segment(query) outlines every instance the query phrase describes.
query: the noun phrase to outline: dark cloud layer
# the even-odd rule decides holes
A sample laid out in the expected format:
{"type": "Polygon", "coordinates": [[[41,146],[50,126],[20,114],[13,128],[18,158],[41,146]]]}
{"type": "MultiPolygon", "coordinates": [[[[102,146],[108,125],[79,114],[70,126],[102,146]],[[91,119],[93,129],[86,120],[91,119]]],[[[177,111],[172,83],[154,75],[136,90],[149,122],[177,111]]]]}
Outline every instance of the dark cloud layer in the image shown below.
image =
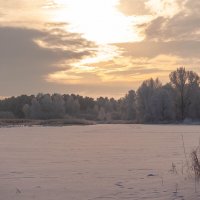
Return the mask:
{"type": "Polygon", "coordinates": [[[51,84],[45,82],[44,77],[48,74],[57,70],[59,66],[62,62],[67,62],[70,64],[71,61],[78,60],[93,53],[89,48],[93,47],[92,44],[83,39],[77,34],[67,33],[65,34],[57,31],[55,35],[55,30],[51,32],[45,31],[41,31],[33,29],[29,29],[12,27],[0,27],[0,78],[1,82],[0,87],[2,97],[9,94],[29,93],[34,90],[39,91],[43,90],[42,88],[47,91],[51,84]],[[42,47],[35,42],[35,40],[45,40],[47,47],[42,47]],[[62,49],[65,45],[66,49],[62,49]]]}

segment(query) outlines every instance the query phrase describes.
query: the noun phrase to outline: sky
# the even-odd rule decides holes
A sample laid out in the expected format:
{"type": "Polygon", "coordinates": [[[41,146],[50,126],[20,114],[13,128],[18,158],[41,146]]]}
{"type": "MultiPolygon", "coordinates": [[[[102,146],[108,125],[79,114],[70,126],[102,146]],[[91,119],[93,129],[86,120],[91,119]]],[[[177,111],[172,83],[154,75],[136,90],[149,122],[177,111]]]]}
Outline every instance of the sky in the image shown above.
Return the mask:
{"type": "Polygon", "coordinates": [[[105,96],[119,98],[125,95],[130,88],[136,90],[143,80],[159,77],[164,83],[168,81],[168,76],[170,72],[181,66],[199,73],[200,38],[200,0],[36,0],[32,1],[28,0],[0,0],[0,96],[2,97],[25,94],[50,93],[73,93],[92,97],[105,96]]]}

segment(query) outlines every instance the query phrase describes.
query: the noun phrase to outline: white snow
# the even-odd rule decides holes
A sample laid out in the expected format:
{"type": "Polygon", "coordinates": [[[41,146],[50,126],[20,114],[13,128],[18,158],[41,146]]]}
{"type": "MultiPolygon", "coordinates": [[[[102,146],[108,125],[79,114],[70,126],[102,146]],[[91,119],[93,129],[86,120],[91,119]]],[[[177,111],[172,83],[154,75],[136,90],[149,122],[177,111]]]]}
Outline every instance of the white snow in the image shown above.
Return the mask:
{"type": "Polygon", "coordinates": [[[38,127],[0,128],[0,200],[99,200],[115,199],[120,200],[126,199],[137,200],[147,199],[148,200],[195,200],[200,199],[200,185],[197,185],[197,193],[195,189],[194,179],[187,176],[182,139],[183,134],[188,159],[191,151],[199,144],[200,132],[200,126],[164,125],[95,125],[93,126],[44,127],[38,127]],[[176,167],[178,174],[170,172],[172,162],[176,167]]]}

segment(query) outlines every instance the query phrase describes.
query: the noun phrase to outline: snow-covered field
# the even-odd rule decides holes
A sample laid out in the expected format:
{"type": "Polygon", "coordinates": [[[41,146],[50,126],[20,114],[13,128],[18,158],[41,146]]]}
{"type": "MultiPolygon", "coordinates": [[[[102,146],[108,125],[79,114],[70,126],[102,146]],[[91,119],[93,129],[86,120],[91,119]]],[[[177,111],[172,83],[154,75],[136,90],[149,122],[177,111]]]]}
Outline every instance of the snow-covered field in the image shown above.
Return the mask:
{"type": "Polygon", "coordinates": [[[189,158],[189,153],[199,144],[200,132],[200,126],[150,125],[95,125],[93,126],[46,127],[12,128],[0,128],[0,200],[93,200],[98,200],[115,199],[120,200],[127,199],[138,200],[142,199],[153,200],[157,199],[160,200],[195,200],[200,199],[200,185],[197,185],[197,193],[195,189],[194,179],[187,176],[182,138],[183,133],[186,150],[189,158]],[[172,162],[176,166],[173,174],[172,169],[172,162]]]}

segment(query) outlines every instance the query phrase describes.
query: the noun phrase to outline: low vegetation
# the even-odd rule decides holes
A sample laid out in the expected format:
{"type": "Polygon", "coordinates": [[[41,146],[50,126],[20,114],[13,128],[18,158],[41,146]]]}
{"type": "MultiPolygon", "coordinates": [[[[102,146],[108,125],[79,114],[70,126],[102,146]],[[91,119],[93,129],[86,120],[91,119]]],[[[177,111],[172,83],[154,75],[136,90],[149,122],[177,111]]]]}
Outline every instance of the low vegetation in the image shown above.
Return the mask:
{"type": "Polygon", "coordinates": [[[95,125],[95,123],[96,122],[82,119],[76,119],[70,118],[72,119],[56,119],[42,120],[24,119],[1,119],[0,122],[0,127],[24,126],[62,126],[79,125],[95,125]]]}

